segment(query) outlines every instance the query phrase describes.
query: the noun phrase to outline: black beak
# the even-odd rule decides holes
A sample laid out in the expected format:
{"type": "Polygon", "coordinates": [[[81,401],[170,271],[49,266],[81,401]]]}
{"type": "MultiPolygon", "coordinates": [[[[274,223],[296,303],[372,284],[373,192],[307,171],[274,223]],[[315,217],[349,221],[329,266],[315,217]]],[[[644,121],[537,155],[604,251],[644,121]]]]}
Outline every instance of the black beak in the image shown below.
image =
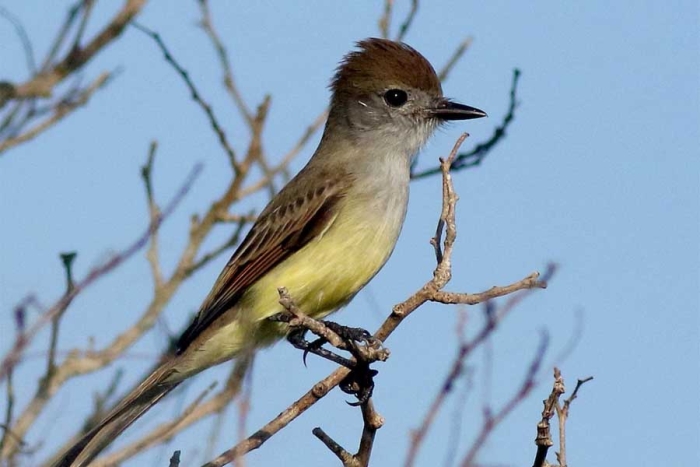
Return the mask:
{"type": "Polygon", "coordinates": [[[432,116],[442,120],[464,120],[480,118],[488,116],[485,112],[479,109],[465,105],[459,104],[446,99],[441,99],[434,108],[430,109],[432,116]]]}

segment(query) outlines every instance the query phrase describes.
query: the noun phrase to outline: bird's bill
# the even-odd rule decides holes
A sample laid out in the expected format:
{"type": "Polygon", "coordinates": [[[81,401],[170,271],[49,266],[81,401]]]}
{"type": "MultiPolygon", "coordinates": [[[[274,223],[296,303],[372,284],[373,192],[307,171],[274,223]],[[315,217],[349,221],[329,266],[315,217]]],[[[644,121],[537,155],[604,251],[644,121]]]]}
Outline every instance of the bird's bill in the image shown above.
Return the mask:
{"type": "Polygon", "coordinates": [[[456,103],[446,99],[441,99],[434,108],[430,109],[433,116],[442,120],[464,120],[480,118],[487,116],[486,112],[476,108],[461,104],[456,103]]]}

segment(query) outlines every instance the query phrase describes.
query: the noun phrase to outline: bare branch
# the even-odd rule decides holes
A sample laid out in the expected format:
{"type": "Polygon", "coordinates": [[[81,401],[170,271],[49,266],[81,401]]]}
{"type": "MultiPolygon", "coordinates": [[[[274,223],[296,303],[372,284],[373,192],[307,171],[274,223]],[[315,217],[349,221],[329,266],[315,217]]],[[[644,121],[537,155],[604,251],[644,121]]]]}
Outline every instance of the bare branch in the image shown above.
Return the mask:
{"type": "Polygon", "coordinates": [[[239,243],[243,229],[249,221],[243,216],[238,222],[238,225],[236,229],[228,240],[204,255],[185,270],[184,275],[188,277],[205,266],[211,261],[218,257],[226,251],[239,243]]]}
{"type": "Polygon", "coordinates": [[[317,427],[312,430],[313,434],[341,461],[344,467],[354,466],[354,462],[353,455],[346,450],[328,435],[321,428],[317,427]]]}
{"type": "Polygon", "coordinates": [[[52,41],[50,50],[45,57],[41,67],[41,71],[47,71],[63,46],[71,29],[78,18],[78,15],[82,9],[84,4],[84,0],[77,0],[71,8],[69,8],[66,18],[60,28],[54,40],[52,41]]]}
{"type": "Polygon", "coordinates": [[[94,6],[95,0],[83,0],[82,5],[82,16],[74,39],[73,44],[70,50],[72,51],[79,50],[87,24],[91,15],[94,6]]]}
{"type": "Polygon", "coordinates": [[[98,352],[81,355],[77,354],[67,360],[62,366],[61,378],[56,378],[53,392],[57,391],[61,384],[71,377],[95,371],[117,358],[137,339],[152,327],[160,313],[182,282],[194,272],[192,268],[197,254],[207,235],[232,203],[240,199],[242,186],[252,164],[260,154],[262,129],[266,118],[270,100],[266,98],[258,108],[254,119],[253,134],[249,147],[236,175],[220,198],[213,202],[201,220],[193,217],[189,234],[189,240],[172,275],[162,286],[154,291],[154,298],[134,325],[119,335],[106,347],[98,352]]]}
{"type": "MultiPolygon", "coordinates": [[[[157,141],[153,140],[150,145],[146,164],[141,169],[141,175],[143,180],[146,193],[147,203],[149,214],[149,219],[151,223],[155,222],[160,216],[160,209],[154,198],[152,173],[154,160],[158,145],[157,141]]],[[[151,237],[149,246],[146,256],[149,264],[156,289],[161,288],[164,282],[162,271],[160,267],[158,233],[156,230],[151,237]]]]}
{"type": "Polygon", "coordinates": [[[295,303],[285,287],[279,287],[278,291],[280,299],[279,302],[292,317],[288,323],[290,327],[302,327],[309,330],[318,336],[326,340],[334,347],[344,349],[346,348],[345,341],[339,335],[319,321],[309,317],[302,312],[295,303]]]}
{"type": "Polygon", "coordinates": [[[282,159],[276,166],[272,167],[268,173],[258,181],[241,190],[241,197],[247,196],[258,191],[271,183],[272,177],[286,170],[290,163],[301,151],[308,143],[311,138],[324,123],[328,115],[327,108],[315,118],[316,119],[309,125],[295,145],[282,159]]]}
{"type": "Polygon", "coordinates": [[[159,34],[133,21],[132,25],[136,28],[152,38],[156,43],[163,54],[165,59],[177,72],[182,78],[189,90],[192,98],[202,109],[205,113],[209,121],[210,125],[218,137],[220,144],[228,156],[230,163],[237,175],[240,170],[240,166],[236,159],[235,153],[230,144],[223,129],[218,120],[214,115],[212,107],[204,101],[196,87],[189,76],[189,73],[175,60],[162,39],[159,34]]]}
{"type": "Polygon", "coordinates": [[[410,10],[406,18],[399,28],[399,31],[397,35],[395,40],[400,42],[404,40],[404,38],[408,32],[418,11],[419,4],[418,0],[412,0],[410,10]]]}
{"type": "Polygon", "coordinates": [[[385,39],[389,39],[391,20],[394,2],[393,0],[384,0],[384,9],[383,13],[378,22],[378,25],[380,32],[381,37],[385,39]]]}
{"type": "MultiPolygon", "coordinates": [[[[11,368],[8,373],[6,381],[6,401],[5,418],[4,422],[0,428],[3,432],[2,437],[0,440],[0,451],[1,453],[7,441],[8,437],[13,436],[11,427],[12,423],[15,398],[14,395],[13,374],[14,368],[11,368]]],[[[15,437],[15,441],[22,447],[25,443],[21,438],[15,437]]]]}
{"type": "Polygon", "coordinates": [[[547,333],[543,332],[540,339],[540,343],[535,356],[531,362],[525,377],[518,390],[502,407],[495,415],[489,407],[484,408],[484,422],[479,433],[475,439],[460,465],[463,467],[469,467],[473,466],[479,452],[484,445],[486,440],[497,426],[523,401],[535,386],[535,378],[543,361],[546,350],[548,346],[549,340],[547,333]]]}
{"type": "Polygon", "coordinates": [[[206,397],[215,388],[213,383],[203,392],[174,420],[168,421],[158,426],[132,443],[125,446],[113,453],[93,461],[92,467],[107,467],[119,464],[150,447],[162,443],[171,439],[176,435],[195,423],[220,411],[234,400],[240,391],[250,360],[245,358],[236,361],[224,387],[218,392],[205,401],[206,397]]]}
{"type": "MultiPolygon", "coordinates": [[[[72,298],[65,301],[64,305],[52,319],[50,341],[47,362],[47,369],[44,377],[44,381],[48,382],[51,378],[56,368],[55,356],[58,339],[59,324],[63,314],[71,304],[72,298]]],[[[70,295],[75,286],[72,271],[72,265],[77,255],[76,251],[60,254],[66,277],[66,289],[64,296],[70,295]]]]}
{"type": "MultiPolygon", "coordinates": [[[[43,67],[41,72],[25,83],[15,86],[14,98],[21,99],[33,97],[49,97],[54,87],[65,78],[83,66],[107,45],[120,36],[126,26],[141,10],[145,4],[147,0],[126,0],[123,7],[97,35],[83,47],[72,47],[63,59],[51,66],[43,67]]],[[[70,27],[78,10],[74,13],[70,14],[65,26],[70,27]]],[[[78,5],[86,5],[84,1],[78,5]]],[[[59,34],[59,39],[63,37],[59,34]]]]}
{"type": "MultiPolygon", "coordinates": [[[[157,230],[164,219],[168,218],[189,190],[201,171],[201,165],[196,165],[172,200],[166,207],[156,221],[150,223],[146,231],[130,245],[104,262],[91,269],[85,277],[74,284],[71,290],[47,310],[24,332],[16,337],[15,342],[0,363],[0,382],[6,379],[10,371],[19,360],[27,347],[37,333],[47,324],[63,313],[65,309],[77,295],[126,261],[144,247],[153,233],[157,230]]],[[[110,348],[106,353],[91,354],[81,357],[73,353],[39,385],[36,393],[14,425],[13,430],[19,437],[23,436],[44,408],[49,400],[67,379],[73,376],[96,370],[119,355],[118,349],[110,348]]],[[[4,451],[0,453],[1,458],[9,457],[19,446],[15,443],[6,443],[4,451]]],[[[118,337],[113,346],[121,344],[118,337]]]]}
{"type": "Polygon", "coordinates": [[[361,405],[363,421],[363,429],[357,454],[354,456],[358,459],[361,466],[368,466],[375,438],[376,431],[384,425],[384,418],[375,410],[374,405],[370,398],[367,402],[361,405]]]}
{"type": "Polygon", "coordinates": [[[575,389],[570,397],[565,400],[564,404],[560,408],[558,399],[556,402],[556,407],[559,429],[559,452],[556,454],[559,465],[563,467],[567,467],[566,448],[566,425],[568,418],[571,402],[576,399],[580,387],[587,382],[593,380],[593,376],[582,379],[578,379],[575,389]]]}
{"type": "Polygon", "coordinates": [[[439,80],[444,82],[448,77],[451,70],[457,63],[468,49],[473,41],[474,38],[468,37],[459,44],[448,61],[438,73],[439,80]]]}
{"type": "MultiPolygon", "coordinates": [[[[507,129],[514,119],[516,109],[519,103],[516,94],[518,81],[521,73],[517,68],[513,72],[513,77],[510,92],[510,100],[508,109],[501,125],[497,127],[489,140],[479,144],[475,148],[468,152],[459,154],[452,166],[453,171],[479,166],[489,153],[493,150],[495,146],[505,138],[507,129]]],[[[424,178],[439,173],[441,169],[439,167],[436,167],[412,173],[411,178],[416,179],[424,178]]]]}
{"type": "Polygon", "coordinates": [[[548,450],[553,444],[551,436],[550,426],[549,422],[556,411],[556,405],[561,394],[565,393],[565,389],[564,382],[559,369],[554,367],[554,384],[551,392],[548,398],[543,401],[544,408],[543,408],[541,421],[537,425],[537,436],[535,442],[537,446],[537,450],[534,462],[532,467],[543,467],[548,450]]]}
{"type": "MultiPolygon", "coordinates": [[[[485,315],[486,319],[480,331],[469,341],[462,340],[451,366],[437,394],[429,407],[419,428],[411,433],[411,440],[405,465],[410,466],[414,465],[420,448],[425,437],[429,431],[435,418],[449,395],[452,391],[457,380],[461,376],[466,359],[480,346],[485,343],[500,323],[520,300],[537,289],[527,289],[521,291],[502,306],[500,310],[492,310],[490,306],[492,302],[485,300],[481,301],[486,304],[485,315]]],[[[551,272],[547,271],[546,276],[551,278],[551,272]]]]}
{"type": "Polygon", "coordinates": [[[21,21],[17,17],[4,7],[0,6],[0,17],[2,17],[12,24],[21,43],[24,50],[27,67],[31,75],[32,74],[36,73],[36,63],[33,48],[31,42],[21,21]]]}
{"type": "Polygon", "coordinates": [[[577,397],[577,393],[580,387],[585,383],[593,379],[593,376],[583,379],[578,379],[576,387],[571,396],[560,406],[559,399],[565,392],[564,380],[559,369],[555,366],[554,371],[554,384],[551,392],[548,398],[543,401],[544,406],[541,420],[537,425],[537,435],[535,442],[537,449],[534,462],[532,467],[543,467],[551,465],[545,460],[549,449],[554,444],[551,436],[550,421],[554,414],[557,414],[559,429],[559,440],[560,450],[556,454],[559,466],[566,467],[567,463],[566,458],[566,437],[565,428],[570,404],[577,397]]]}
{"type": "Polygon", "coordinates": [[[202,17],[201,22],[201,26],[211,41],[217,53],[224,75],[224,86],[233,100],[237,108],[248,125],[251,126],[253,121],[253,114],[246,104],[235,83],[230,62],[227,51],[214,27],[209,6],[208,0],[198,0],[202,17]]]}
{"type": "Polygon", "coordinates": [[[376,431],[384,425],[384,419],[375,409],[371,398],[361,404],[361,409],[363,420],[363,428],[357,453],[353,455],[348,452],[328,435],[319,427],[314,428],[312,432],[342,463],[344,467],[367,467],[369,463],[374,442],[376,431]]]}
{"type": "Polygon", "coordinates": [[[169,467],[179,467],[180,465],[180,458],[181,452],[180,450],[176,450],[173,454],[169,460],[169,467]]]}
{"type": "MultiPolygon", "coordinates": [[[[436,298],[440,289],[446,285],[451,275],[451,264],[452,246],[456,237],[455,208],[457,197],[454,190],[450,173],[450,165],[455,158],[461,144],[468,135],[464,134],[458,140],[448,158],[441,161],[443,180],[443,207],[441,217],[446,226],[446,236],[443,247],[443,257],[433,273],[433,278],[407,300],[395,306],[391,314],[373,336],[384,342],[405,318],[423,304],[436,298]]],[[[220,467],[257,448],[298,417],[323,397],[348,376],[350,370],[341,367],[319,382],[310,390],[276,417],[250,436],[205,465],[205,467],[220,467]]],[[[471,295],[475,299],[470,301],[478,304],[478,299],[485,300],[519,290],[540,288],[544,285],[536,279],[539,275],[535,272],[520,282],[505,287],[493,288],[490,291],[471,295]]]]}
{"type": "Polygon", "coordinates": [[[109,83],[115,75],[115,72],[104,72],[91,84],[87,87],[79,92],[78,95],[70,99],[63,99],[54,106],[52,115],[25,132],[0,142],[0,153],[20,144],[29,141],[55,125],[76,110],[81,107],[87,104],[95,92],[101,89],[109,83]]]}

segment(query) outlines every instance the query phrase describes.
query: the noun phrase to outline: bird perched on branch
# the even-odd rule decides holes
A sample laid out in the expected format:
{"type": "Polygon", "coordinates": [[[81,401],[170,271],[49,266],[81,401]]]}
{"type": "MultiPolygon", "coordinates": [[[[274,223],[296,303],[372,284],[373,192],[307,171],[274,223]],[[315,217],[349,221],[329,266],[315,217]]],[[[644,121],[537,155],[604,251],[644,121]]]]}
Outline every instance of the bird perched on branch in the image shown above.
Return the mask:
{"type": "Polygon", "coordinates": [[[131,424],[184,380],[210,367],[272,343],[289,333],[288,324],[268,319],[284,310],[280,304],[277,289],[285,286],[300,309],[308,316],[319,319],[347,304],[379,271],[392,253],[404,221],[409,195],[410,166],[413,158],[440,124],[450,120],[463,120],[484,117],[483,111],[444,98],[440,82],[431,64],[417,51],[405,44],[374,38],[358,42],[357,49],[344,57],[331,84],[332,95],[328,118],[320,144],[308,163],[266,206],[219,276],[192,323],[179,340],[177,351],[111,410],[107,416],[64,453],[55,466],[85,466],[131,424]]]}

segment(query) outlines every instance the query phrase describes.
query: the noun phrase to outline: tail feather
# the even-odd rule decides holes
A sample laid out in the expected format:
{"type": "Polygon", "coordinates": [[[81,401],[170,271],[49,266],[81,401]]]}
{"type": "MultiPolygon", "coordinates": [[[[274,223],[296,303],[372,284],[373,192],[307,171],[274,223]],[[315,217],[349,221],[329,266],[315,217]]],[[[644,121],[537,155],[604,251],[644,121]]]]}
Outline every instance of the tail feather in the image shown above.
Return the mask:
{"type": "Polygon", "coordinates": [[[52,467],[85,467],[122,432],[179,384],[180,381],[167,381],[167,377],[171,374],[171,367],[166,364],[157,370],[123,399],[101,422],[87,433],[57,460],[52,467]]]}

